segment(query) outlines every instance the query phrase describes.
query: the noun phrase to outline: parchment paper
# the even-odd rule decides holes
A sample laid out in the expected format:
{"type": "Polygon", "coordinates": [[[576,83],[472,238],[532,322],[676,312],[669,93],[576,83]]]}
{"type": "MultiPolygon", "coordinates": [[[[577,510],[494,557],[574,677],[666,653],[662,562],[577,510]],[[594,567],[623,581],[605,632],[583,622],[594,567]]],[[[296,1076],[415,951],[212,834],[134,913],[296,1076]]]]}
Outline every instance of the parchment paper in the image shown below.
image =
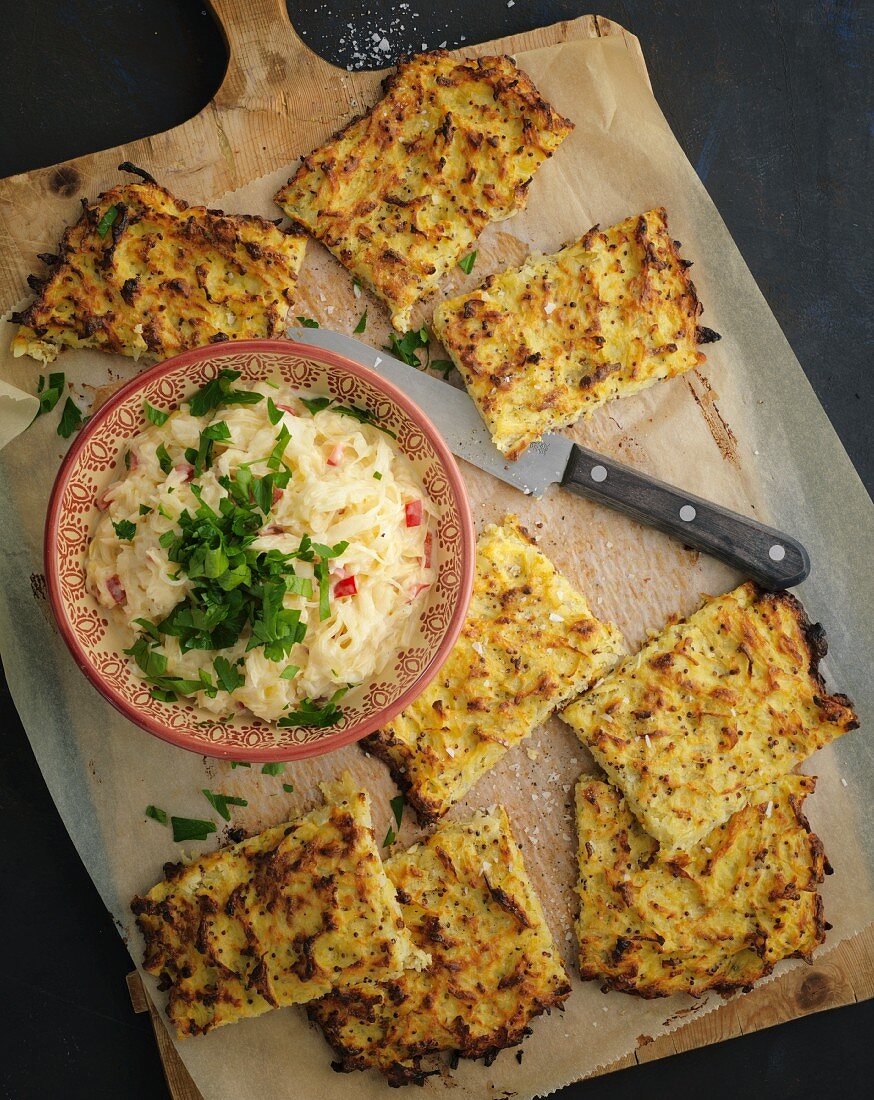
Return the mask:
{"type": "MultiPolygon", "coordinates": [[[[573,433],[579,440],[698,493],[789,529],[807,544],[815,567],[800,593],[812,616],[824,620],[831,641],[830,680],[856,701],[864,726],[808,762],[820,785],[806,807],[836,869],[823,887],[831,948],[874,919],[874,832],[867,809],[874,795],[869,655],[874,647],[874,602],[865,559],[874,543],[871,503],[729,235],[621,42],[603,38],[530,52],[517,58],[550,101],[576,122],[577,130],[534,180],[527,211],[483,235],[473,276],[456,273],[449,293],[523,257],[529,248],[550,251],[599,222],[605,225],[658,204],[667,205],[673,235],[682,241],[706,310],[703,322],[723,333],[703,369],[602,409],[573,433]]],[[[41,539],[46,502],[63,449],[51,416],[42,418],[2,452],[0,547],[0,637],[13,696],[50,789],[83,859],[138,963],[141,945],[128,909],[129,897],[157,881],[163,861],[180,856],[167,831],[141,815],[150,801],[178,815],[206,816],[201,786],[246,796],[250,805],[234,821],[252,831],[315,804],[317,780],[349,767],[374,796],[377,833],[386,828],[393,789],[383,766],[354,748],[288,768],[281,779],[198,757],[159,742],[119,717],[81,677],[53,627],[42,580],[41,539]]],[[[538,503],[464,466],[479,526],[514,510],[536,530],[547,553],[580,586],[597,612],[617,622],[634,648],[672,612],[689,613],[703,592],[726,592],[738,579],[729,570],[623,518],[554,489],[538,503]]],[[[634,1050],[639,1035],[657,1036],[683,1023],[690,1000],[642,1001],[576,980],[565,1011],[536,1022],[521,1065],[506,1052],[490,1068],[463,1062],[454,1075],[456,1097],[532,1096],[549,1092],[634,1050]]],[[[591,763],[567,727],[555,718],[484,778],[452,816],[503,800],[571,973],[574,861],[570,808],[573,782],[591,763]]],[[[359,1098],[389,1093],[376,1073],[338,1077],[329,1069],[330,1051],[299,1010],[289,1008],[178,1045],[181,1055],[206,1100],[254,1096],[359,1098]]],[[[320,246],[310,243],[295,314],[309,314],[340,331],[351,332],[366,304],[370,321],[364,338],[379,345],[388,329],[385,310],[366,294],[356,300],[348,277],[320,246]]],[[[67,352],[60,361],[81,397],[136,372],[135,365],[113,357],[67,352]]],[[[185,195],[226,209],[276,215],[270,197],[292,168],[283,164],[274,174],[226,197],[185,195]]],[[[12,361],[6,350],[12,326],[5,326],[0,377],[33,393],[38,370],[30,360],[12,361]]],[[[19,430],[33,413],[0,399],[0,419],[17,408],[19,430]]],[[[412,842],[417,828],[407,819],[400,842],[412,842]]],[[[713,996],[696,1004],[698,1014],[720,1003],[713,996]]],[[[446,1082],[429,1078],[425,1091],[441,1092],[446,1082]]]]}

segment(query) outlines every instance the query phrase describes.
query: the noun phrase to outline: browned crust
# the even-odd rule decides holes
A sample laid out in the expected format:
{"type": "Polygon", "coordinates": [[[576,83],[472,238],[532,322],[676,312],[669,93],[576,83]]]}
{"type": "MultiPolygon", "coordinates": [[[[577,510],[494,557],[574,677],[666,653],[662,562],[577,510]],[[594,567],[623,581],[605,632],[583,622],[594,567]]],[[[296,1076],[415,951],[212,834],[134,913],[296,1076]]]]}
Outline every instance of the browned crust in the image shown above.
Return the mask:
{"type": "Polygon", "coordinates": [[[808,654],[808,674],[819,689],[815,697],[815,701],[823,713],[825,720],[841,724],[846,731],[858,728],[859,724],[858,716],[849,697],[843,693],[829,693],[819,665],[828,653],[828,644],[825,630],[821,623],[811,621],[804,607],[795,595],[787,591],[768,592],[753,582],[749,582],[754,593],[756,602],[783,606],[794,618],[808,654]]]}
{"type": "Polygon", "coordinates": [[[387,767],[396,785],[404,795],[408,805],[412,807],[423,824],[434,825],[439,821],[445,811],[439,802],[428,800],[412,783],[406,772],[392,755],[390,749],[392,743],[384,730],[379,730],[359,742],[361,748],[383,762],[387,767]]]}

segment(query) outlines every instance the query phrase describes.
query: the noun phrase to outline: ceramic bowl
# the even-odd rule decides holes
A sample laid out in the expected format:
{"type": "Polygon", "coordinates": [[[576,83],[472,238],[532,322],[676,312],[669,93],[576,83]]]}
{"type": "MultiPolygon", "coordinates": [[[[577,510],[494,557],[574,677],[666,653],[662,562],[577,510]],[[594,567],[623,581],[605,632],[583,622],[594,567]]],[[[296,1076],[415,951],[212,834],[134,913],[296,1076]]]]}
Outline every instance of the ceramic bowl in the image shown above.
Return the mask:
{"type": "Polygon", "coordinates": [[[439,670],[460,632],[470,598],[474,574],[475,538],[465,487],[453,457],[434,426],[408,397],[373,371],[339,355],[305,345],[279,340],[254,340],[198,348],[146,370],[115,393],[88,422],[74,442],[58,474],[50,500],[45,527],[45,562],[50,600],[59,628],[76,662],[95,687],[128,719],[161,739],[203,755],[256,762],[298,759],[325,753],[358,740],[384,725],[414,700],[439,670]],[[86,589],[84,564],[91,534],[98,520],[97,497],[119,475],[127,443],[147,426],[143,401],[163,409],[175,407],[225,368],[240,372],[240,385],[278,377],[295,390],[325,395],[365,409],[396,434],[398,447],[409,458],[438,513],[433,549],[437,578],[425,594],[404,648],[388,654],[376,677],[351,689],[342,702],[343,720],[328,729],[300,727],[281,728],[246,713],[224,721],[184,699],[169,703],[154,699],[122,650],[131,644],[123,625],[114,621],[86,589]]]}

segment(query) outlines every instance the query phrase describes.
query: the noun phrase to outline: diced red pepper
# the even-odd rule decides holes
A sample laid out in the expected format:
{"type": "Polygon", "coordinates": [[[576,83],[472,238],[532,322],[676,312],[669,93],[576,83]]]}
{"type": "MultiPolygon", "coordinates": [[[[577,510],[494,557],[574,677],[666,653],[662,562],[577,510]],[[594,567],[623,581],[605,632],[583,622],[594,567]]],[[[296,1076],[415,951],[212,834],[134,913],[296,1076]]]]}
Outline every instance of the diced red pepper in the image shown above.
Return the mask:
{"type": "Polygon", "coordinates": [[[131,470],[137,470],[139,463],[138,456],[136,451],[131,450],[127,452],[125,460],[126,469],[131,470]]]}
{"type": "Polygon", "coordinates": [[[283,495],[283,490],[276,487],[274,487],[272,497],[272,503],[275,505],[282,499],[283,495]]]}
{"type": "Polygon", "coordinates": [[[423,508],[421,498],[407,502],[405,505],[405,523],[408,528],[416,527],[421,525],[423,516],[423,508]]]}
{"type": "Polygon", "coordinates": [[[426,535],[424,543],[424,549],[423,566],[427,569],[431,567],[432,561],[432,554],[433,542],[432,533],[429,531],[426,535]]]}
{"type": "Polygon", "coordinates": [[[116,574],[107,579],[107,588],[110,594],[117,603],[122,605],[126,600],[126,594],[125,590],[121,584],[120,579],[116,574]]]}
{"type": "Polygon", "coordinates": [[[101,511],[105,511],[109,506],[111,499],[111,495],[114,485],[111,485],[102,491],[95,500],[96,507],[101,511]]]}
{"type": "Polygon", "coordinates": [[[294,416],[298,416],[296,409],[292,406],[285,404],[276,403],[277,408],[294,416]]]}
{"type": "Polygon", "coordinates": [[[192,481],[194,476],[194,467],[187,463],[179,463],[174,467],[175,471],[184,474],[183,480],[186,482],[192,481]]]}
{"type": "Polygon", "coordinates": [[[423,591],[430,587],[430,583],[418,582],[411,587],[411,593],[409,602],[412,602],[423,591]]]}
{"type": "Polygon", "coordinates": [[[335,598],[357,595],[357,584],[355,575],[350,575],[337,582],[334,587],[333,594],[335,598]]]}
{"type": "Polygon", "coordinates": [[[344,456],[344,444],[338,442],[332,449],[327,459],[327,464],[334,467],[338,466],[343,462],[344,456]]]}

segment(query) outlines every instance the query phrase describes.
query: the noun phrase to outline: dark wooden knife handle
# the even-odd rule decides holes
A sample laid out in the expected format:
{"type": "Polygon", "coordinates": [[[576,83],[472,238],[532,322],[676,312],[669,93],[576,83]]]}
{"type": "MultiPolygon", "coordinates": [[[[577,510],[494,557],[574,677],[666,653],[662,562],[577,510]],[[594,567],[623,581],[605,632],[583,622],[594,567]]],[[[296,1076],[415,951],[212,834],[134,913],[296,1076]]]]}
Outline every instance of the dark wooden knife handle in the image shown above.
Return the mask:
{"type": "Polygon", "coordinates": [[[735,567],[767,589],[779,590],[799,584],[810,573],[810,561],[805,549],[795,538],[748,518],[574,444],[562,482],[564,488],[626,514],[638,521],[662,531],[735,567]]]}

